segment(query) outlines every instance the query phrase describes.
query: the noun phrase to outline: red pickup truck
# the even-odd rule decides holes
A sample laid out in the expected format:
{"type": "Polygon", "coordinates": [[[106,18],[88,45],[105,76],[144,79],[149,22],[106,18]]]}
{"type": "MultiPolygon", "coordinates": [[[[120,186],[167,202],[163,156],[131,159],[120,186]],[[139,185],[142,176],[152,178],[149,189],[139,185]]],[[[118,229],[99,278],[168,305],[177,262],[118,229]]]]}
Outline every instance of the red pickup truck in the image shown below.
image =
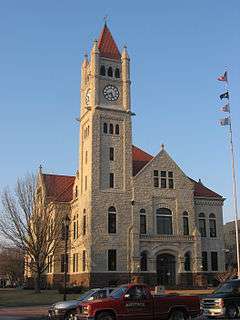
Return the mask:
{"type": "Polygon", "coordinates": [[[80,304],[77,309],[77,313],[75,317],[76,320],[161,320],[167,319],[172,320],[187,320],[200,314],[200,302],[199,297],[195,296],[162,295],[152,295],[148,287],[143,284],[127,284],[119,287],[111,293],[110,297],[101,300],[89,301],[80,304]]]}

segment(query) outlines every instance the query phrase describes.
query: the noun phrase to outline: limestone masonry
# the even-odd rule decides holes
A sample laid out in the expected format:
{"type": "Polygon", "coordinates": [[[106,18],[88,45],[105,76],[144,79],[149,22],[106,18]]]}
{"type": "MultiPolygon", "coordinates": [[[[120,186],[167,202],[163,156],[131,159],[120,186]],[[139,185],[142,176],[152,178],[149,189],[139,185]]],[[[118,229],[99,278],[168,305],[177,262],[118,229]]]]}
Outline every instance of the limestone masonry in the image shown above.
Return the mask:
{"type": "MultiPolygon", "coordinates": [[[[131,104],[130,60],[125,46],[121,55],[106,23],[98,41],[94,41],[89,60],[86,54],[82,64],[81,85],[80,139],[79,166],[76,176],[51,175],[39,172],[39,183],[55,213],[69,216],[71,221],[68,243],[68,283],[90,286],[113,285],[126,282],[134,275],[140,275],[146,283],[151,285],[160,284],[168,286],[180,285],[185,286],[202,285],[213,280],[216,273],[224,270],[223,216],[222,209],[224,198],[210,189],[186,176],[166,151],[163,145],[157,155],[153,156],[132,145],[131,104]]],[[[48,282],[56,284],[62,281],[64,269],[64,239],[62,249],[52,258],[46,274],[48,282]]]]}

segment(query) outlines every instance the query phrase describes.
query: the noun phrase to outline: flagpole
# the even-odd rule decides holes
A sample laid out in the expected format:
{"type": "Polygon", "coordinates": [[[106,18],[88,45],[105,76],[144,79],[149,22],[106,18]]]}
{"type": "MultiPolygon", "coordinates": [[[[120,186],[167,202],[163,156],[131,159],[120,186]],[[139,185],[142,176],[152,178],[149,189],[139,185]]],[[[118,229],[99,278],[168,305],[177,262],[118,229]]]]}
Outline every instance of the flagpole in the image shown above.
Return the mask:
{"type": "Polygon", "coordinates": [[[233,197],[234,201],[235,217],[235,225],[236,239],[237,267],[237,275],[239,279],[240,277],[240,261],[239,246],[239,242],[238,223],[238,212],[237,193],[236,175],[235,172],[235,159],[234,154],[233,141],[232,136],[233,136],[232,132],[231,115],[230,118],[229,132],[230,138],[230,144],[232,163],[232,169],[233,189],[233,197]]]}
{"type": "MultiPolygon", "coordinates": [[[[232,170],[233,190],[233,198],[235,214],[235,224],[236,242],[236,246],[237,266],[237,274],[238,280],[240,277],[240,260],[239,243],[238,222],[238,212],[237,191],[237,186],[235,168],[235,158],[234,154],[233,137],[232,126],[231,111],[231,107],[229,101],[229,97],[228,95],[229,120],[230,118],[229,129],[230,145],[232,164],[232,170]]],[[[229,72],[225,71],[224,77],[226,77],[225,82],[225,88],[226,92],[230,92],[228,87],[229,86],[228,79],[228,73],[229,72]]]]}

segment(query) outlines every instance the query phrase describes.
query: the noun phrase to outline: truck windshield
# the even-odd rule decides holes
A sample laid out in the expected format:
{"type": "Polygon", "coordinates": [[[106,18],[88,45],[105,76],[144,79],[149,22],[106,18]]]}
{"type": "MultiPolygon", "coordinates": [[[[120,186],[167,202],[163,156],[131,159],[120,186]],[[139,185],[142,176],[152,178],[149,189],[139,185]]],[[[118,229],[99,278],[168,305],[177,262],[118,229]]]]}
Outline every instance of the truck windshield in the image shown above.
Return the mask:
{"type": "Polygon", "coordinates": [[[236,291],[237,286],[232,284],[233,283],[226,283],[224,284],[214,291],[214,293],[218,293],[216,294],[223,293],[232,293],[235,289],[236,291]]]}
{"type": "Polygon", "coordinates": [[[127,291],[128,287],[120,287],[116,289],[110,294],[110,298],[111,297],[115,299],[118,299],[127,291]]]}
{"type": "Polygon", "coordinates": [[[96,289],[92,289],[80,295],[78,299],[76,299],[80,301],[87,300],[90,296],[91,298],[91,296],[95,291],[96,293],[96,289]]]}

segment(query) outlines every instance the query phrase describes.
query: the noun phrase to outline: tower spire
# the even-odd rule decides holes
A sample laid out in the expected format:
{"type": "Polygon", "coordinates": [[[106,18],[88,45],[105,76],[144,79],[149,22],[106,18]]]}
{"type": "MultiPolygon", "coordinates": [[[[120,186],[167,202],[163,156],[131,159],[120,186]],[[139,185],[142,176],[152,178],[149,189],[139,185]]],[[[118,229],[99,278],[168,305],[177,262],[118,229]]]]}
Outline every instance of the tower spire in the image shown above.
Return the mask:
{"type": "Polygon", "coordinates": [[[104,26],[100,35],[98,42],[98,48],[100,52],[100,56],[116,60],[120,60],[121,58],[121,56],[118,48],[107,25],[106,20],[104,17],[105,22],[104,26]]]}

